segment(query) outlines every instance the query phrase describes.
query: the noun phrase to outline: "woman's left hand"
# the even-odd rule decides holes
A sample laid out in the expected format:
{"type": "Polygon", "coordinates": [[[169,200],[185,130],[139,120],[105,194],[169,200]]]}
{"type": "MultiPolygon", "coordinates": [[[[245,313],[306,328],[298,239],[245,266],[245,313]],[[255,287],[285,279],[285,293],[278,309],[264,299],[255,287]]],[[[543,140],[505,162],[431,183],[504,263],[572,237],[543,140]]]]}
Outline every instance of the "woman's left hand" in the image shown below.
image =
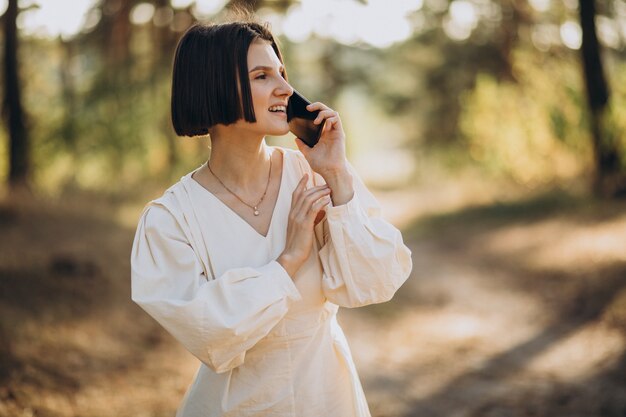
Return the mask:
{"type": "Polygon", "coordinates": [[[347,171],[346,170],[345,135],[340,118],[338,113],[319,101],[306,106],[309,111],[320,111],[317,117],[314,121],[315,124],[324,124],[320,139],[312,149],[297,137],[296,144],[309,163],[312,169],[324,177],[347,171]]]}
{"type": "Polygon", "coordinates": [[[341,120],[338,113],[320,102],[308,104],[307,109],[311,111],[319,110],[320,111],[313,123],[317,124],[325,123],[319,141],[311,148],[297,137],[296,144],[313,170],[322,176],[332,191],[331,195],[333,203],[336,206],[347,203],[354,195],[353,180],[346,161],[346,136],[341,125],[341,120]]]}

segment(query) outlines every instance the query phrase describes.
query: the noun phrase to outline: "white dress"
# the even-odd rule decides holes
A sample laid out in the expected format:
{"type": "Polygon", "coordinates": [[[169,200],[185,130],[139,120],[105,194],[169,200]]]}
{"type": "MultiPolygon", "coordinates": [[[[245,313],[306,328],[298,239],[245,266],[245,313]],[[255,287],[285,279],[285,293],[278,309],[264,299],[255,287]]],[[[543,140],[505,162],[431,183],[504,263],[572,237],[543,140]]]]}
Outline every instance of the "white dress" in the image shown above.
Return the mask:
{"type": "Polygon", "coordinates": [[[299,151],[275,147],[284,154],[281,184],[268,234],[264,237],[221,201],[192,178],[193,171],[184,176],[159,198],[148,203],[139,220],[131,254],[132,300],[138,304],[202,362],[179,407],[176,417],[251,416],[311,417],[367,417],[370,413],[345,336],[336,319],[338,307],[356,307],[389,300],[408,277],[412,267],[411,254],[398,230],[380,217],[379,205],[350,166],[354,181],[355,195],[347,204],[326,208],[326,218],[315,227],[316,237],[311,255],[298,271],[293,280],[276,260],[285,248],[288,215],[293,191],[304,173],[309,172],[309,186],[325,183],[322,177],[312,171],[303,155],[299,151]]]}

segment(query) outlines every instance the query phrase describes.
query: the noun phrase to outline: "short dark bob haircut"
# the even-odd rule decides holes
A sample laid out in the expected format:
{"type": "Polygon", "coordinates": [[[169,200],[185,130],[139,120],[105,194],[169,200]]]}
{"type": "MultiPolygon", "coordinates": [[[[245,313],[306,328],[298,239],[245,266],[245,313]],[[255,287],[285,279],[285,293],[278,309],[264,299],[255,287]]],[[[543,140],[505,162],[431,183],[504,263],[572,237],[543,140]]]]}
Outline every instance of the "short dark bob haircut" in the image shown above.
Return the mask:
{"type": "Polygon", "coordinates": [[[277,43],[270,30],[268,25],[250,21],[237,21],[218,24],[196,24],[188,29],[178,43],[174,57],[171,99],[171,116],[174,129],[178,136],[199,136],[208,134],[210,128],[217,124],[229,125],[242,118],[251,123],[256,122],[253,106],[248,72],[247,57],[250,44],[258,38],[269,42],[282,64],[283,59],[277,43]]]}

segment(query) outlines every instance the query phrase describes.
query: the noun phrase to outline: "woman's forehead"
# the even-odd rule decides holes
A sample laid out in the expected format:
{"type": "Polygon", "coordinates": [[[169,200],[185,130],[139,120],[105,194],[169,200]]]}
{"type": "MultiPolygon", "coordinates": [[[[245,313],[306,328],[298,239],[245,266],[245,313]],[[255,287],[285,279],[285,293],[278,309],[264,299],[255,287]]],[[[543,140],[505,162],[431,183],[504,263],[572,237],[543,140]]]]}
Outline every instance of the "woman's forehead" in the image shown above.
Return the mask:
{"type": "Polygon", "coordinates": [[[257,66],[264,66],[278,68],[282,66],[282,64],[271,45],[268,41],[260,40],[256,40],[250,44],[248,52],[248,67],[250,70],[257,66]]]}

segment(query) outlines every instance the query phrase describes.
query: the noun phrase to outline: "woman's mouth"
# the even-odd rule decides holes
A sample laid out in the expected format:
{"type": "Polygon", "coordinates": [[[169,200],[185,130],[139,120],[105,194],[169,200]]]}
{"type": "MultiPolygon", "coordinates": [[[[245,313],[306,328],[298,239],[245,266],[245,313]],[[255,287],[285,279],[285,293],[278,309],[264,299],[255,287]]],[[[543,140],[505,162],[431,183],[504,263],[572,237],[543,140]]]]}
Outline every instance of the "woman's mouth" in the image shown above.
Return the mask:
{"type": "Polygon", "coordinates": [[[281,115],[286,115],[286,106],[282,105],[277,105],[279,106],[271,106],[268,110],[273,113],[275,113],[281,115]]]}

